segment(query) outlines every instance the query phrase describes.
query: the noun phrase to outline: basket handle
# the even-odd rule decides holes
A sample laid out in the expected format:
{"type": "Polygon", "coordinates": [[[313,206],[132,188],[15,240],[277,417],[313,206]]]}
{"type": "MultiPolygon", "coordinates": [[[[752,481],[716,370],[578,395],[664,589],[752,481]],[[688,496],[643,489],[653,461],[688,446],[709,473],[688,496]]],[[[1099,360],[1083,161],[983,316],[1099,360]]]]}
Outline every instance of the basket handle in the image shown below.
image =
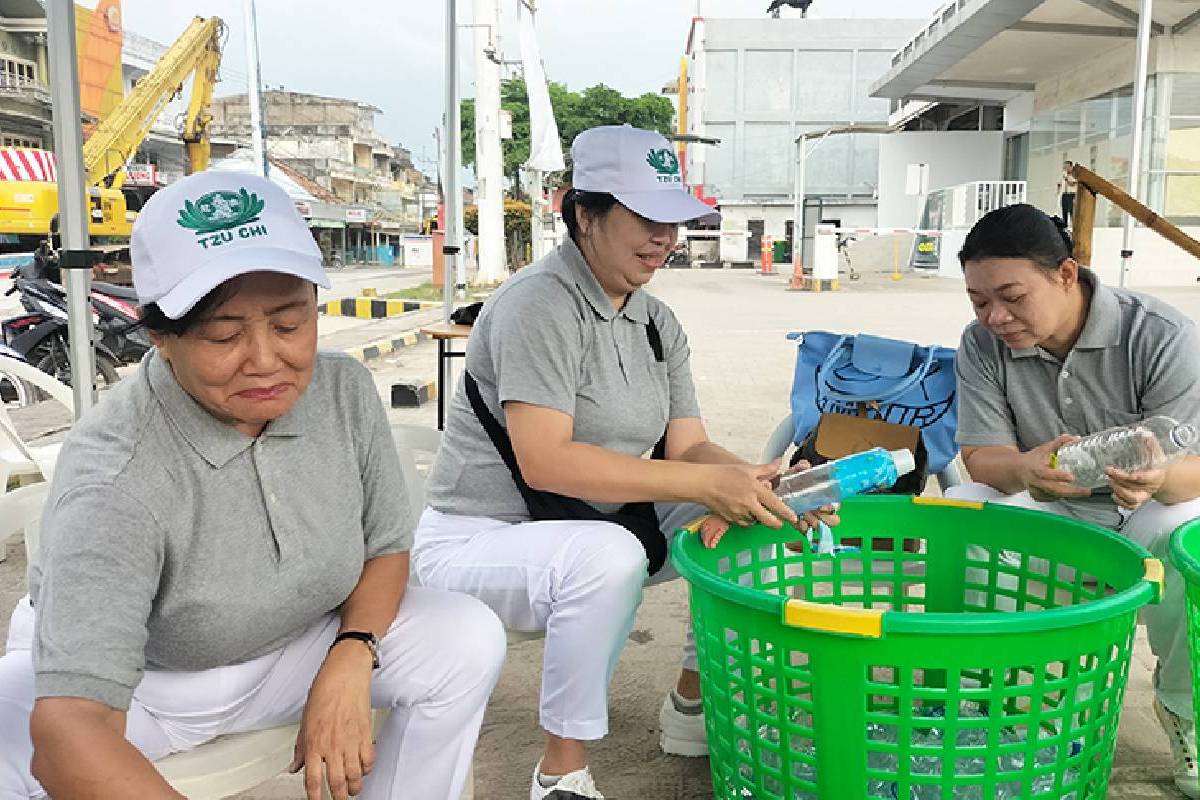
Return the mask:
{"type": "Polygon", "coordinates": [[[783,623],[788,626],[872,638],[882,638],[883,609],[856,609],[795,599],[789,599],[783,605],[783,623]]]}
{"type": "Polygon", "coordinates": [[[1144,579],[1153,584],[1156,588],[1156,596],[1151,602],[1156,605],[1160,603],[1164,594],[1165,588],[1165,573],[1164,566],[1161,560],[1154,558],[1146,558],[1144,561],[1144,579]]]}

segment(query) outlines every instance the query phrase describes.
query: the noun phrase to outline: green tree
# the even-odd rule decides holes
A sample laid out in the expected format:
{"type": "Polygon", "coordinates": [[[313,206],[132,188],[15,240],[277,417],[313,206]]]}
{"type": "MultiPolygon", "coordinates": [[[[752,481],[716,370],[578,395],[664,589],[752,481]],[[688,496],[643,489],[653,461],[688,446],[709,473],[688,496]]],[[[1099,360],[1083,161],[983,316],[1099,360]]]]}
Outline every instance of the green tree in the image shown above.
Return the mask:
{"type": "MultiPolygon", "coordinates": [[[[670,99],[649,92],[637,97],[626,97],[613,88],[599,84],[574,93],[563,84],[549,82],[548,89],[569,171],[569,148],[576,135],[589,128],[601,125],[629,123],[634,126],[666,133],[670,131],[674,113],[670,99]]],[[[501,107],[512,115],[513,139],[502,141],[505,175],[511,179],[514,187],[519,186],[518,175],[521,165],[529,158],[530,122],[527,92],[523,79],[515,78],[501,82],[501,107]]],[[[462,101],[462,158],[464,165],[473,166],[475,161],[475,111],[473,98],[462,101]]]]}

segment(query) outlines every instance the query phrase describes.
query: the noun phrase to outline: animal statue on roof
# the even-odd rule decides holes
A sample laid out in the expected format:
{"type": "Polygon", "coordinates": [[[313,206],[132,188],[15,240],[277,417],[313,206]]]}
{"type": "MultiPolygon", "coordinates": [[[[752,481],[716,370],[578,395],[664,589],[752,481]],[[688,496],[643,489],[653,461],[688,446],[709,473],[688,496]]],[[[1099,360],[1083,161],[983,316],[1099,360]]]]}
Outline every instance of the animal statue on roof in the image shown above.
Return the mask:
{"type": "Polygon", "coordinates": [[[812,4],[813,0],[772,0],[766,12],[774,18],[779,18],[780,14],[780,9],[784,6],[800,9],[802,18],[806,18],[808,9],[812,4]]]}

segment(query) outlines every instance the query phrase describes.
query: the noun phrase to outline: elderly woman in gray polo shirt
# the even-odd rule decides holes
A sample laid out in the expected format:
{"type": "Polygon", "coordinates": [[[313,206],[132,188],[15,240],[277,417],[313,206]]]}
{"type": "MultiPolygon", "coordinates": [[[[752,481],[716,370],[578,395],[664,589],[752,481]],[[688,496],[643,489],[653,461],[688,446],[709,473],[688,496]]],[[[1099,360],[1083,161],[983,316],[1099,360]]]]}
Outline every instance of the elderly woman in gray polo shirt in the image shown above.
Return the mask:
{"type": "MultiPolygon", "coordinates": [[[[672,146],[659,134],[624,126],[607,126],[582,132],[573,143],[573,188],[562,205],[569,236],[552,254],[508,280],[483,308],[467,345],[466,376],[454,395],[441,450],[430,478],[429,504],[416,533],[414,572],[423,585],[468,592],[488,603],[511,629],[546,632],[540,711],[547,746],[531,780],[530,800],[601,798],[587,765],[584,742],[607,734],[607,686],[632,624],[649,567],[655,581],[676,577],[665,559],[667,541],[676,529],[710,509],[731,522],[761,521],[774,527],[798,521],[767,485],[779,467],[746,463],[707,439],[690,374],[687,338],[669,307],[643,290],[676,242],[678,223],[697,218],[713,218],[712,209],[685,192],[672,146]],[[655,459],[640,457],[654,448],[655,459]]],[[[689,648],[679,682],[661,709],[662,745],[667,752],[695,756],[707,753],[694,650],[689,648]]]]}
{"type": "Polygon", "coordinates": [[[304,769],[307,794],[317,800],[325,782],[335,798],[459,798],[485,706],[504,656],[504,631],[493,614],[473,597],[407,586],[412,522],[411,503],[373,381],[365,369],[345,355],[317,354],[316,284],[328,286],[314,241],[285,192],[264,179],[227,173],[200,173],[159,191],[140,214],[133,233],[134,280],[156,349],[71,430],[59,456],[42,527],[41,555],[26,598],[15,611],[0,671],[0,798],[178,798],[150,762],[222,735],[302,721],[292,769],[304,769]],[[371,706],[393,710],[376,744],[371,738],[371,706]]]}
{"type": "MultiPolygon", "coordinates": [[[[1194,322],[1166,303],[1144,294],[1106,287],[1072,259],[1069,237],[1055,221],[1030,205],[1016,205],[988,213],[969,233],[959,256],[964,268],[966,289],[978,317],[964,332],[958,353],[959,421],[957,436],[967,469],[976,483],[950,490],[953,497],[1006,503],[1072,516],[1110,527],[1140,543],[1166,564],[1169,536],[1177,526],[1200,515],[1200,457],[1189,456],[1167,469],[1131,473],[1109,468],[1109,487],[1094,493],[1073,485],[1071,474],[1050,467],[1050,455],[1073,438],[1160,414],[1195,423],[1200,417],[1200,343],[1194,322]]],[[[1157,657],[1155,712],[1172,745],[1175,783],[1189,798],[1199,796],[1182,578],[1170,569],[1162,602],[1145,610],[1151,649],[1157,657]]]]}

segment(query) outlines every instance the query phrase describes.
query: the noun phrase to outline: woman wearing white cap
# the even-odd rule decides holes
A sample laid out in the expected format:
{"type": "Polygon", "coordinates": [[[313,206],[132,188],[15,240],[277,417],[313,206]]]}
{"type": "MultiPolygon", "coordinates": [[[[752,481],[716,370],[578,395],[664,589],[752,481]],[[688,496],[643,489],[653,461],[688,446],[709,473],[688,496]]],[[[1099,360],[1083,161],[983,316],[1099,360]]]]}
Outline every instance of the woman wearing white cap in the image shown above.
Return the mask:
{"type": "MultiPolygon", "coordinates": [[[[569,236],[554,253],[508,280],[483,307],[468,343],[465,378],[456,390],[414,547],[414,574],[423,585],[468,592],[483,600],[513,629],[546,632],[539,720],[548,737],[531,785],[531,800],[601,798],[589,771],[584,743],[607,734],[607,686],[638,609],[644,583],[677,577],[666,560],[668,538],[682,525],[710,510],[731,523],[798,523],[768,487],[778,465],[751,465],[709,441],[694,395],[686,336],[669,307],[641,289],[670,254],[681,222],[715,216],[713,210],[686,192],[672,146],[657,133],[626,126],[606,126],[582,132],[572,145],[574,182],[562,205],[569,236]]],[[[668,753],[699,756],[707,752],[694,648],[689,636],[681,677],[661,710],[662,745],[668,753]]]]}
{"type": "Polygon", "coordinates": [[[329,286],[314,241],[285,192],[260,177],[203,172],[160,191],[146,204],[133,230],[134,281],[156,349],[70,431],[57,463],[43,522],[40,557],[30,575],[30,593],[15,610],[0,671],[0,798],[178,798],[151,763],[219,736],[302,721],[292,769],[304,768],[307,795],[317,800],[324,782],[335,798],[450,800],[461,793],[485,706],[503,660],[504,632],[492,612],[471,597],[425,588],[406,589],[413,517],[384,412],[369,372],[346,356],[317,353],[316,285],[329,286]],[[376,743],[371,739],[371,706],[393,710],[376,743]]]}

